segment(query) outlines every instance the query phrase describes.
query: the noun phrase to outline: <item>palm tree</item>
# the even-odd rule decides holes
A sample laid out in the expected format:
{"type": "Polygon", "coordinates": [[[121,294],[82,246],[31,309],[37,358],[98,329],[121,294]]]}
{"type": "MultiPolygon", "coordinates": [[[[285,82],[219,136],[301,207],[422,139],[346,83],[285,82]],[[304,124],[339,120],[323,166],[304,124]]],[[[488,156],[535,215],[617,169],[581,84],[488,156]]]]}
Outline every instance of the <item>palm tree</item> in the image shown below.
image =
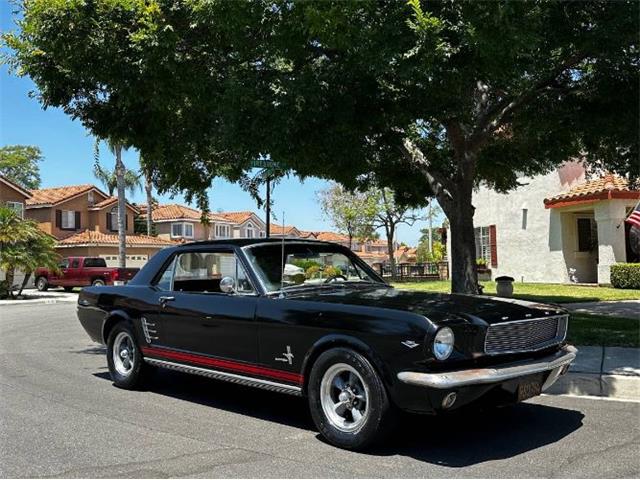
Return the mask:
{"type": "MultiPolygon", "coordinates": [[[[102,184],[108,192],[109,196],[113,196],[114,191],[117,189],[117,179],[115,170],[111,171],[105,168],[100,164],[98,159],[96,159],[94,165],[94,175],[102,184]]],[[[141,186],[140,176],[133,170],[125,169],[124,177],[125,183],[125,190],[132,194],[142,187],[141,186]]]]}
{"type": "MultiPolygon", "coordinates": [[[[114,138],[111,138],[106,140],[109,149],[115,157],[115,167],[113,174],[115,177],[115,188],[117,192],[118,204],[118,262],[120,268],[126,268],[126,230],[125,226],[126,212],[126,201],[125,192],[128,188],[129,192],[134,192],[140,185],[139,175],[133,171],[136,181],[136,186],[127,186],[127,170],[122,160],[122,151],[128,148],[124,143],[114,138]]],[[[99,141],[96,141],[95,152],[96,167],[99,167],[99,141]]],[[[104,183],[107,188],[110,184],[104,183]]],[[[112,188],[110,195],[114,192],[112,188]]]]}
{"type": "Polygon", "coordinates": [[[153,226],[152,215],[153,211],[152,180],[152,170],[150,166],[146,164],[141,154],[140,156],[141,174],[145,180],[144,184],[146,196],[147,210],[146,222],[147,230],[147,235],[152,236],[153,226]]]}
{"type": "Polygon", "coordinates": [[[6,286],[0,294],[13,298],[13,284],[16,268],[21,270],[26,274],[19,292],[19,296],[34,270],[39,267],[45,267],[57,271],[58,255],[55,251],[55,242],[53,238],[40,230],[36,222],[22,219],[11,209],[4,207],[0,207],[0,269],[5,272],[6,286]]]}

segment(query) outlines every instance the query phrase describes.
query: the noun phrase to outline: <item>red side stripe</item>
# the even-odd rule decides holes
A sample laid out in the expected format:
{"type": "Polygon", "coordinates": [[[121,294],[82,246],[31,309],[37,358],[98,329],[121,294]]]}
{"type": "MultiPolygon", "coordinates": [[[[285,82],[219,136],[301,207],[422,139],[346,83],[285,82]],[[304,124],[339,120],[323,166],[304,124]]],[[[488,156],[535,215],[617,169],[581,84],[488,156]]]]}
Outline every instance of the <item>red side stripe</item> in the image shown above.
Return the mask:
{"type": "Polygon", "coordinates": [[[218,359],[200,355],[182,352],[155,347],[143,347],[142,352],[146,355],[196,364],[203,366],[221,368],[227,370],[270,378],[299,384],[303,384],[303,376],[299,374],[262,367],[255,365],[226,360],[218,359]]]}

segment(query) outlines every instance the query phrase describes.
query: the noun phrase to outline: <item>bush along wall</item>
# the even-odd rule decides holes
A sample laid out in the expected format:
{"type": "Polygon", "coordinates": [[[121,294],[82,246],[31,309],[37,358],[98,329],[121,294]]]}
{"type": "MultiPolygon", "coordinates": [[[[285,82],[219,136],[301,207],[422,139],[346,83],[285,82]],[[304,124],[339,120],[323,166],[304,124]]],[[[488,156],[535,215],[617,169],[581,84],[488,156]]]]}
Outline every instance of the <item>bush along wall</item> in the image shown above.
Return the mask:
{"type": "Polygon", "coordinates": [[[627,289],[640,289],[640,263],[621,263],[610,266],[610,277],[612,286],[616,288],[627,289]]]}

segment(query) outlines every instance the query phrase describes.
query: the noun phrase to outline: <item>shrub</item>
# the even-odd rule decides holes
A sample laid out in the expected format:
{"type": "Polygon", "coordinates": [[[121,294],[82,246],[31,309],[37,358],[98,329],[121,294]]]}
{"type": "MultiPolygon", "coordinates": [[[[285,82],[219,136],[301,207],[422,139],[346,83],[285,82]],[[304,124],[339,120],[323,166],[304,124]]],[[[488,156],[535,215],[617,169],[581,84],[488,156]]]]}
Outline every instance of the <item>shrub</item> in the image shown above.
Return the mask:
{"type": "Polygon", "coordinates": [[[640,289],[640,263],[621,263],[610,266],[610,275],[611,283],[614,288],[629,289],[640,289]]]}

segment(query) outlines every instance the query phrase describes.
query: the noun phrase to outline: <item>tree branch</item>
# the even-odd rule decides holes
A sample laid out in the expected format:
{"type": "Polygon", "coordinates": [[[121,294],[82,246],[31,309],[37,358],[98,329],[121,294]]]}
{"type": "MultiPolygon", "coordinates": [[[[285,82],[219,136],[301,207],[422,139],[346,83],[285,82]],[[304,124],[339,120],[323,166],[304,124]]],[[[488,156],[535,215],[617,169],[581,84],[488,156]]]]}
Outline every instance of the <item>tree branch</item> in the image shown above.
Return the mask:
{"type": "Polygon", "coordinates": [[[549,74],[535,83],[515,98],[506,98],[496,104],[480,116],[476,127],[469,143],[472,149],[477,149],[486,141],[487,137],[501,125],[502,121],[519,107],[527,102],[539,92],[552,86],[558,76],[566,70],[574,66],[586,58],[588,54],[585,52],[577,52],[565,59],[549,72],[549,74]]]}

